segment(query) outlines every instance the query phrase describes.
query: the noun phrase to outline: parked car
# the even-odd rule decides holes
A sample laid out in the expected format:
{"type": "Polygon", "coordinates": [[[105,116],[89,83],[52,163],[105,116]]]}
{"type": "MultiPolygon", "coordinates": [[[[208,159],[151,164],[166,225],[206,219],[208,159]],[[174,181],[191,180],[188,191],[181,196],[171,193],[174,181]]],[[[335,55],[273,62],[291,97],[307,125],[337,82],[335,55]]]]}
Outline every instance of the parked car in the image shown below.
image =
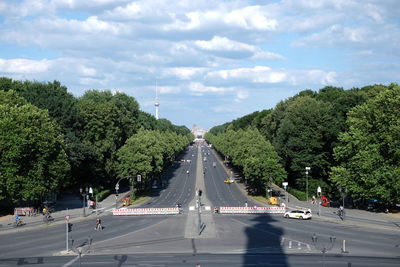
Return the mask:
{"type": "Polygon", "coordinates": [[[305,219],[311,219],[312,217],[311,211],[309,210],[293,210],[285,213],[284,216],[286,218],[294,218],[302,220],[305,219]]]}

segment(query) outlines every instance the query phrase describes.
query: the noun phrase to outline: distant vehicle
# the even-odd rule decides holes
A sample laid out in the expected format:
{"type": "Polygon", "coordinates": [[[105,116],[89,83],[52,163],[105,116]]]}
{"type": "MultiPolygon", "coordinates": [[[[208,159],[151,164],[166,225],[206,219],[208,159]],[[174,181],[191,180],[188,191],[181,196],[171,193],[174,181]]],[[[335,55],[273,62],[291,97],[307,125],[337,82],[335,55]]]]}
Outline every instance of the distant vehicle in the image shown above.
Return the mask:
{"type": "Polygon", "coordinates": [[[213,166],[215,169],[216,165],[216,162],[213,162],[213,166]]]}
{"type": "Polygon", "coordinates": [[[302,220],[305,219],[311,219],[312,217],[311,211],[309,210],[294,210],[292,211],[286,212],[284,215],[285,218],[294,218],[302,220]]]}
{"type": "Polygon", "coordinates": [[[152,189],[157,189],[158,188],[157,184],[157,181],[154,181],[152,187],[152,189]]]}
{"type": "Polygon", "coordinates": [[[268,203],[271,205],[278,205],[279,203],[279,202],[277,197],[271,197],[268,199],[268,203]]]}
{"type": "Polygon", "coordinates": [[[224,180],[224,183],[228,183],[228,184],[236,182],[235,181],[235,180],[231,178],[228,178],[224,180]]]}

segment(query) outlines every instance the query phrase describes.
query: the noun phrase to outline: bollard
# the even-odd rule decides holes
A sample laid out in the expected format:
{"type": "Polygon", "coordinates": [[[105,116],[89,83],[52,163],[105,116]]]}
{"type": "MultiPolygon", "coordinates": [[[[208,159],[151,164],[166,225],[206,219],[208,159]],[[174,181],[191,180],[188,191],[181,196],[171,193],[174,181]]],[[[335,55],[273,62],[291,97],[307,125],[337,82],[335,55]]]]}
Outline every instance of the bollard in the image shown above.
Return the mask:
{"type": "Polygon", "coordinates": [[[340,252],[344,253],[348,253],[348,251],[346,251],[346,240],[343,240],[342,245],[342,251],[340,252]]]}

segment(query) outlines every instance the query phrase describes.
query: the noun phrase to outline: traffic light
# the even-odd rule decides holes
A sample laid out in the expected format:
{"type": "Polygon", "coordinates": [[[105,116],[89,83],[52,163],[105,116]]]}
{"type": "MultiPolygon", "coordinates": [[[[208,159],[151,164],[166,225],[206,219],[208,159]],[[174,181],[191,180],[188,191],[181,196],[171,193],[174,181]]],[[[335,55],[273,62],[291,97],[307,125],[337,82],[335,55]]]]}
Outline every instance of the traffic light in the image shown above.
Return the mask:
{"type": "Polygon", "coordinates": [[[72,225],[72,223],[68,223],[68,232],[71,232],[72,230],[73,223],[72,225]]]}

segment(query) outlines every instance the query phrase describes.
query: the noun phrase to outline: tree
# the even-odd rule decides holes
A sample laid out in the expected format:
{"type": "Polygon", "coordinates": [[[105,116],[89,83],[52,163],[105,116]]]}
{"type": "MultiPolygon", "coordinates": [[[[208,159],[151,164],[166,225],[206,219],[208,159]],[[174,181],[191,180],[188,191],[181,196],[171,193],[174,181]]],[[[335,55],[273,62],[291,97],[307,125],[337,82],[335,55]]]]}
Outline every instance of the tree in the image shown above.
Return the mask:
{"type": "Polygon", "coordinates": [[[281,121],[278,129],[275,143],[275,147],[285,163],[285,168],[289,175],[289,181],[293,184],[297,184],[300,188],[305,189],[305,167],[310,166],[312,171],[310,177],[318,179],[327,180],[332,161],[331,158],[332,153],[330,144],[335,138],[337,130],[337,126],[332,113],[332,105],[315,99],[309,96],[295,98],[285,111],[284,117],[281,121]]]}
{"type": "Polygon", "coordinates": [[[280,159],[273,147],[270,143],[262,137],[258,130],[249,128],[245,129],[246,130],[241,129],[237,131],[231,129],[217,135],[216,136],[208,132],[205,137],[208,142],[212,143],[217,151],[230,158],[232,162],[243,174],[247,180],[249,187],[257,189],[258,193],[265,194],[270,177],[276,183],[280,183],[286,178],[286,174],[280,163],[280,159]]]}
{"type": "Polygon", "coordinates": [[[340,135],[340,144],[334,150],[334,154],[340,165],[332,168],[330,179],[337,187],[346,188],[354,199],[360,200],[367,199],[377,199],[384,203],[391,203],[399,200],[400,184],[400,92],[400,86],[396,84],[391,84],[387,89],[380,92],[376,97],[369,100],[364,104],[356,107],[351,110],[347,121],[348,126],[348,130],[340,135]]]}
{"type": "Polygon", "coordinates": [[[120,148],[117,154],[118,160],[117,171],[120,177],[131,176],[139,174],[142,176],[142,180],[145,184],[149,185],[152,179],[159,176],[165,168],[174,160],[175,156],[185,148],[191,140],[187,138],[187,136],[177,134],[171,131],[165,132],[150,130],[140,130],[138,133],[129,138],[124,146],[120,148]]]}
{"type": "Polygon", "coordinates": [[[0,175],[2,194],[1,198],[6,198],[15,203],[22,200],[35,200],[40,198],[51,192],[56,192],[61,188],[68,185],[69,181],[69,166],[63,143],[64,139],[57,124],[49,116],[47,111],[38,108],[28,103],[17,95],[15,91],[0,91],[0,159],[0,175]]]}
{"type": "Polygon", "coordinates": [[[137,119],[139,115],[138,104],[135,99],[122,93],[118,93],[114,94],[109,91],[100,91],[92,90],[86,92],[78,101],[77,105],[81,122],[81,133],[84,144],[91,148],[92,156],[84,162],[87,164],[86,176],[90,178],[92,183],[109,184],[116,178],[115,159],[116,161],[116,152],[126,141],[129,137],[137,131],[138,127],[137,119]]]}

